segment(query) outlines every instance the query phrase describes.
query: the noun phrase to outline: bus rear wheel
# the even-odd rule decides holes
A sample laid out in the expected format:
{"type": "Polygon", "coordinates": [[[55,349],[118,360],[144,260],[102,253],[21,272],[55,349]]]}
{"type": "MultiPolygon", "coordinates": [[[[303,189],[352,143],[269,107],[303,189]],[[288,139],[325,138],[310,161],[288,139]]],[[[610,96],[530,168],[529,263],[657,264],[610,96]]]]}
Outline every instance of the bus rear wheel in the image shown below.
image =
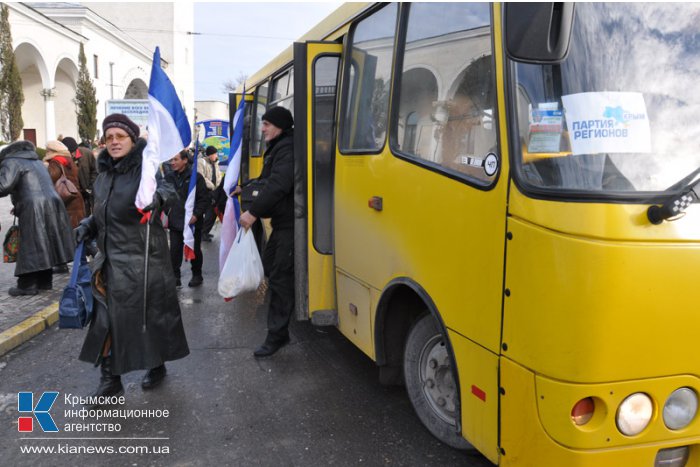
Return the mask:
{"type": "Polygon", "coordinates": [[[458,397],[456,380],[444,338],[431,315],[425,314],[415,322],[408,335],[404,355],[404,372],[407,391],[415,411],[421,421],[435,437],[447,445],[459,449],[474,449],[471,445],[457,433],[458,408],[458,397]]]}

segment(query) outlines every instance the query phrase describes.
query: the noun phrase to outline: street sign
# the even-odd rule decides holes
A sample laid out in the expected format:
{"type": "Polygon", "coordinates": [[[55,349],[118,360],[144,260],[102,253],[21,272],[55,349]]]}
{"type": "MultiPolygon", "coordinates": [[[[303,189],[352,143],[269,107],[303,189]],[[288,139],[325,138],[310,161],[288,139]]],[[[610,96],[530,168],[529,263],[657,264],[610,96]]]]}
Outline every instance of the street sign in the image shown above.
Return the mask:
{"type": "Polygon", "coordinates": [[[124,114],[137,124],[143,130],[147,129],[149,106],[147,99],[124,99],[120,100],[106,100],[106,116],[116,113],[124,114]]]}

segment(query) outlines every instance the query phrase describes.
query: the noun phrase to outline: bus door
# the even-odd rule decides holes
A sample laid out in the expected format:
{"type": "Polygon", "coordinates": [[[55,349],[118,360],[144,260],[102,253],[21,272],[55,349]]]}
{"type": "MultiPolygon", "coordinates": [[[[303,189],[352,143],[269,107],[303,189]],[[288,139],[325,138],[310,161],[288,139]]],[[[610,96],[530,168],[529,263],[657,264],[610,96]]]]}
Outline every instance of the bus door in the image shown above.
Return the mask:
{"type": "Polygon", "coordinates": [[[337,325],[333,246],[333,202],[335,138],[335,119],[339,70],[342,44],[329,42],[295,43],[294,53],[295,174],[295,231],[296,315],[298,319],[311,319],[315,325],[337,325]]]}

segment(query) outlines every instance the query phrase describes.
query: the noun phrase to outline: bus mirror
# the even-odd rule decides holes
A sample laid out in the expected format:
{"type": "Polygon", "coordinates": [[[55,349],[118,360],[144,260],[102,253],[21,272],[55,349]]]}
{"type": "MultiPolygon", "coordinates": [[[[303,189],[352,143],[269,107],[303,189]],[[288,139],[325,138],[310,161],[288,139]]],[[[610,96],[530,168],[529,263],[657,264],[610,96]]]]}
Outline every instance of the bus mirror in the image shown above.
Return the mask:
{"type": "Polygon", "coordinates": [[[568,51],[574,15],[574,4],[561,2],[547,3],[528,3],[510,2],[505,4],[505,39],[507,53],[512,60],[534,63],[552,63],[562,61],[566,56],[568,51]]]}

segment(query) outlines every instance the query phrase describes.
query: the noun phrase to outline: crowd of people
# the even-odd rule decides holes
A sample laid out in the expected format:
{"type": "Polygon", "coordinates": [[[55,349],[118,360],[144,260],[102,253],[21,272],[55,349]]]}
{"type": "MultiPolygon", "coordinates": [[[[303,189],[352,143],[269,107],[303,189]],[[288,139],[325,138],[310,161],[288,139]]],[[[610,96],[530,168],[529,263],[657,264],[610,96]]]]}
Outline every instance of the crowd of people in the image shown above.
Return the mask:
{"type": "MultiPolygon", "coordinates": [[[[107,397],[124,394],[120,375],[135,370],[147,370],[141,383],[144,390],[156,387],[167,374],[165,362],[185,357],[189,352],[178,301],[186,228],[193,226],[194,248],[189,253],[192,275],[188,287],[197,287],[203,284],[201,241],[212,241],[211,230],[225,203],[217,149],[209,145],[194,166],[194,153],[185,148],[161,167],[152,203],[139,211],[134,202],[140,182],[143,152],[147,144],[138,126],[124,114],[111,114],[102,123],[103,137],[94,150],[70,137],[61,137],[46,143],[46,154],[42,162],[32,142],[17,141],[0,149],[0,197],[10,195],[14,214],[18,218],[21,243],[15,269],[17,284],[8,291],[11,296],[33,295],[52,288],[53,273],[67,272],[77,241],[90,245],[94,313],[79,358],[101,368],[100,382],[92,397],[107,397]],[[189,219],[186,204],[193,172],[196,176],[196,195],[189,219]],[[148,268],[159,272],[147,275],[148,268]]],[[[262,132],[267,145],[261,177],[266,182],[263,192],[240,217],[240,227],[248,229],[260,218],[270,218],[273,232],[265,248],[263,262],[271,296],[266,340],[253,352],[256,357],[269,357],[289,342],[288,324],[294,307],[293,220],[293,119],[290,111],[276,106],[262,116],[262,132]]],[[[238,185],[232,194],[242,193],[238,185]]]]}

